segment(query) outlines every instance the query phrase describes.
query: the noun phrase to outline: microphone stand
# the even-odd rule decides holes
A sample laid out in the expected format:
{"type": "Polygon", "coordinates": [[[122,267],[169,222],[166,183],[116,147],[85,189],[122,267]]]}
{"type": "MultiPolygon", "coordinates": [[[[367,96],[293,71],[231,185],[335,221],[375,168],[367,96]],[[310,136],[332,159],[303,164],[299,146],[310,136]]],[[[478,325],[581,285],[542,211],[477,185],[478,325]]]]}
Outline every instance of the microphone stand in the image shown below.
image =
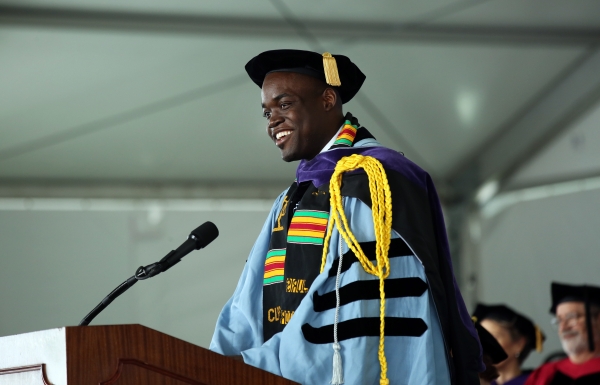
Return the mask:
{"type": "Polygon", "coordinates": [[[113,301],[139,281],[147,279],[157,275],[171,267],[181,259],[174,263],[168,263],[169,258],[176,252],[173,250],[158,262],[145,266],[141,266],[137,269],[135,274],[122,283],[109,294],[89,313],[80,321],[79,326],[86,326],[113,301]]]}
{"type": "Polygon", "coordinates": [[[107,296],[87,315],[80,321],[79,326],[83,326],[87,325],[103,310],[115,299],[125,292],[138,281],[147,279],[166,271],[181,261],[181,259],[192,251],[203,248],[213,241],[219,234],[217,227],[211,222],[206,222],[191,232],[187,240],[182,243],[177,249],[170,252],[158,262],[146,266],[142,266],[137,269],[135,274],[120,285],[107,296]]]}

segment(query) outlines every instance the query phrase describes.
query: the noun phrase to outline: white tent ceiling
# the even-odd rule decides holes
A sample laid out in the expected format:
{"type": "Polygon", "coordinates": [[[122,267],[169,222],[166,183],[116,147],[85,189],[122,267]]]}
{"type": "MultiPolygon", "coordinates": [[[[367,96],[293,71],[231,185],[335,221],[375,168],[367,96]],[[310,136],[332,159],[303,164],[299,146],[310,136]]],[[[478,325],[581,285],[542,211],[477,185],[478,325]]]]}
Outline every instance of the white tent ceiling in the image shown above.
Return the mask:
{"type": "Polygon", "coordinates": [[[552,143],[532,161],[526,164],[515,176],[511,182],[516,186],[541,185],[563,180],[588,178],[598,175],[600,168],[600,157],[598,151],[600,147],[600,105],[583,117],[557,140],[552,143]]]}
{"type": "MultiPolygon", "coordinates": [[[[519,138],[519,119],[551,97],[570,98],[570,93],[552,94],[564,79],[570,80],[595,52],[592,44],[600,42],[600,4],[596,1],[490,1],[368,2],[264,0],[251,2],[183,0],[175,1],[0,1],[0,181],[5,184],[46,182],[141,183],[288,183],[296,166],[279,161],[278,151],[265,135],[257,87],[246,78],[243,66],[252,56],[264,50],[280,48],[323,49],[349,56],[368,76],[362,92],[346,107],[385,144],[404,153],[430,172],[440,184],[452,182],[487,153],[504,152],[502,147],[493,148],[509,134],[519,138]]],[[[519,160],[505,166],[519,168],[540,146],[567,129],[579,115],[567,111],[542,127],[530,146],[510,157],[519,160]]],[[[597,92],[576,96],[592,106],[597,101],[597,92]]],[[[592,78],[593,91],[600,79],[592,78]]],[[[490,176],[483,174],[476,184],[490,176]]]]}

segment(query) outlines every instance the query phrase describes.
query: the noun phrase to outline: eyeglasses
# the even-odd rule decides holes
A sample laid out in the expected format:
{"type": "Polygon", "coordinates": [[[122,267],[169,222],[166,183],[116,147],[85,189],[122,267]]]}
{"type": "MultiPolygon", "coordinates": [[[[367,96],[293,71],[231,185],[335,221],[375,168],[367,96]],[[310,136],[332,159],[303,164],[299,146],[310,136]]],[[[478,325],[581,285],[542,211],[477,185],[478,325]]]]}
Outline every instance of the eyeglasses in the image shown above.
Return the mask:
{"type": "Polygon", "coordinates": [[[585,316],[585,314],[577,313],[569,313],[562,317],[552,317],[551,322],[552,326],[558,329],[559,325],[560,325],[564,323],[569,326],[574,326],[579,320],[581,318],[585,316]]]}

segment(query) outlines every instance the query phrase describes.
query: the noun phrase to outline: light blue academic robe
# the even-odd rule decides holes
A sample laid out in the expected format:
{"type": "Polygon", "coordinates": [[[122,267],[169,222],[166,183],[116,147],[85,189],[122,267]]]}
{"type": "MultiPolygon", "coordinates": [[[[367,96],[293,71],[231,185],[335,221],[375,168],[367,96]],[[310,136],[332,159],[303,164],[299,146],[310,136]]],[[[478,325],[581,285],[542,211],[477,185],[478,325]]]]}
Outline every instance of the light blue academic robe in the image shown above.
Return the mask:
{"type": "MultiPolygon", "coordinates": [[[[318,312],[313,311],[313,295],[316,291],[321,295],[335,290],[335,277],[329,277],[328,272],[334,260],[339,257],[340,235],[334,227],[329,247],[325,269],[315,280],[285,329],[264,343],[263,338],[263,278],[266,255],[269,249],[270,236],[281,208],[284,192],[276,200],[248,259],[232,298],[227,302],[218,319],[210,349],[225,355],[242,355],[246,363],[306,385],[329,384],[332,378],[333,356],[332,344],[314,344],[305,340],[301,327],[307,323],[314,327],[334,324],[335,309],[318,312]]],[[[429,385],[450,385],[450,377],[441,328],[433,299],[428,289],[419,297],[386,298],[386,317],[407,317],[423,319],[428,329],[419,337],[385,336],[385,350],[388,366],[387,376],[392,384],[429,385]]],[[[378,355],[379,337],[360,337],[340,341],[344,383],[348,385],[362,385],[379,384],[380,366],[378,355]]],[[[371,209],[357,198],[343,197],[344,209],[354,235],[359,242],[375,241],[371,209]]],[[[390,259],[390,274],[388,279],[410,277],[418,277],[427,282],[423,266],[417,257],[412,255],[390,259]]],[[[339,322],[362,317],[379,317],[380,300],[357,300],[339,308],[339,322]]],[[[374,276],[366,273],[359,263],[354,263],[348,271],[342,272],[340,286],[359,280],[379,280],[374,276]]],[[[348,247],[342,239],[342,253],[348,252],[348,247]]],[[[391,237],[397,239],[398,235],[394,230],[391,237]]]]}

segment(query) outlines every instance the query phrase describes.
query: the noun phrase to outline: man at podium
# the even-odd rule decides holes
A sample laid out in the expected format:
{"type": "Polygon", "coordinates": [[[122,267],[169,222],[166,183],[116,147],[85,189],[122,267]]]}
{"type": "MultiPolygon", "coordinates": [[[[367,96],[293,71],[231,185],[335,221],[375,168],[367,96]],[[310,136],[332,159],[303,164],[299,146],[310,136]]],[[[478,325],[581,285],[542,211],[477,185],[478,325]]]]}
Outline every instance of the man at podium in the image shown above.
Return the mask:
{"type": "Polygon", "coordinates": [[[346,56],[292,50],[275,50],[261,53],[248,62],[245,68],[252,81],[261,88],[263,114],[267,121],[267,134],[280,150],[284,162],[300,161],[294,183],[277,198],[248,259],[236,289],[219,316],[210,349],[225,355],[241,355],[246,363],[304,384],[479,384],[477,373],[483,370],[480,345],[454,278],[441,210],[434,186],[428,174],[401,154],[382,146],[352,114],[343,112],[342,105],[354,98],[366,77],[346,56]]]}

